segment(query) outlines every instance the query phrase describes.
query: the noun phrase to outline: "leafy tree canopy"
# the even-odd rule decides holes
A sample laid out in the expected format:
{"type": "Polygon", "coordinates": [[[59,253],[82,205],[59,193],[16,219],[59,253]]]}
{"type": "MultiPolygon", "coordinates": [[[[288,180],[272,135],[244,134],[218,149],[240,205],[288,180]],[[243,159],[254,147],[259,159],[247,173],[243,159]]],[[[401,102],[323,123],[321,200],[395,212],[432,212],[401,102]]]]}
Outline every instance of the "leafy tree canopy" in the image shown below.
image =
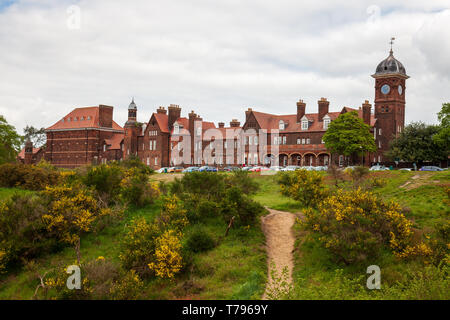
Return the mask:
{"type": "Polygon", "coordinates": [[[403,132],[396,139],[391,142],[390,149],[385,155],[392,159],[397,158],[406,161],[414,162],[431,161],[436,161],[445,160],[447,156],[446,153],[439,144],[434,141],[433,136],[437,134],[440,130],[440,127],[435,125],[427,125],[421,122],[413,122],[404,128],[403,132]]]}
{"type": "Polygon", "coordinates": [[[0,164],[8,162],[14,161],[17,155],[21,145],[22,141],[22,137],[17,134],[15,127],[7,123],[6,119],[0,114],[0,164]]]}
{"type": "Polygon", "coordinates": [[[338,118],[331,122],[323,138],[326,148],[332,152],[335,153],[347,156],[355,155],[363,155],[364,153],[376,151],[376,145],[373,136],[370,132],[370,127],[366,124],[363,121],[358,115],[356,111],[352,111],[340,115],[338,118]]]}
{"type": "Polygon", "coordinates": [[[39,129],[32,126],[27,125],[24,129],[24,134],[25,142],[28,138],[29,139],[33,142],[33,146],[37,148],[42,147],[46,142],[46,137],[45,128],[41,128],[39,129]]]}
{"type": "Polygon", "coordinates": [[[450,155],[450,103],[444,103],[441,110],[438,114],[438,120],[440,121],[440,125],[439,132],[433,136],[433,141],[445,152],[447,156],[450,155]]]}

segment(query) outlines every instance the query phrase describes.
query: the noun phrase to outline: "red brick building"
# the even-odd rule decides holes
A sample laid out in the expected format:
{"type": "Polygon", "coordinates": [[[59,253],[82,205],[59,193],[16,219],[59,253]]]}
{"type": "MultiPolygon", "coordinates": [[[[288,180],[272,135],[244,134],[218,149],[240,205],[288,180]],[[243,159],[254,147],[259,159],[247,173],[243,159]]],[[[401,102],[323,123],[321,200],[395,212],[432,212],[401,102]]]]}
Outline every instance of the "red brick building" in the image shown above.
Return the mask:
{"type": "Polygon", "coordinates": [[[122,159],[122,154],[124,134],[124,129],[113,121],[113,107],[102,105],[96,107],[76,108],[52,126],[46,129],[47,139],[47,143],[45,153],[45,159],[54,165],[59,167],[72,168],[93,163],[104,163],[108,161],[122,159]]]}
{"type": "Polygon", "coordinates": [[[352,159],[367,164],[384,162],[383,153],[388,149],[390,141],[403,130],[405,122],[405,83],[408,78],[404,66],[395,58],[391,49],[389,56],[378,65],[375,72],[372,76],[375,80],[375,108],[372,114],[372,106],[367,100],[358,108],[343,107],[336,111],[330,111],[330,103],[325,97],[318,100],[316,112],[307,113],[305,103],[300,99],[296,104],[296,113],[281,115],[259,112],[249,108],[245,113],[245,122],[242,126],[237,120],[233,119],[227,128],[221,121],[216,128],[214,123],[205,121],[192,110],[187,117],[182,117],[179,105],[170,105],[167,109],[160,106],[145,124],[137,121],[138,108],[133,99],[128,108],[128,119],[123,129],[113,121],[113,107],[101,105],[97,107],[77,108],[47,129],[47,145],[45,151],[45,158],[56,166],[71,168],[92,163],[101,163],[133,156],[137,156],[145,163],[155,169],[175,165],[185,166],[210,164],[219,166],[249,164],[268,165],[278,161],[280,165],[303,165],[308,166],[327,165],[333,162],[342,166],[346,159],[340,155],[332,155],[326,148],[322,139],[330,123],[343,113],[356,111],[361,119],[369,125],[378,149],[374,154],[368,154],[360,159],[352,159]]]}

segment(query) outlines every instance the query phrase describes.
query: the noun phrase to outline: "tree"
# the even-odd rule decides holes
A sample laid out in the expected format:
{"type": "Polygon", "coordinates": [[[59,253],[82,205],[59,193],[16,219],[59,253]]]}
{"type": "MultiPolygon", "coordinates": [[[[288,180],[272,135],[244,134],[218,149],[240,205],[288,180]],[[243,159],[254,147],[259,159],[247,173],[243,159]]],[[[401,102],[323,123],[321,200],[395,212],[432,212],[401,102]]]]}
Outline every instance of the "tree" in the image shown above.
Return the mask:
{"type": "Polygon", "coordinates": [[[0,164],[13,161],[15,160],[19,151],[21,144],[23,140],[21,136],[17,134],[15,127],[7,123],[6,119],[0,115],[0,164]]]}
{"type": "Polygon", "coordinates": [[[26,140],[30,139],[33,143],[34,147],[38,148],[43,146],[46,142],[46,137],[45,128],[42,128],[38,129],[32,126],[27,125],[24,129],[24,136],[25,140],[26,140]]]}
{"type": "Polygon", "coordinates": [[[387,157],[393,159],[397,158],[404,161],[420,163],[424,161],[438,161],[445,160],[447,156],[446,153],[439,144],[434,141],[433,136],[439,133],[440,127],[435,125],[427,125],[421,122],[414,122],[405,127],[403,131],[396,139],[391,142],[389,151],[386,154],[387,157]]]}
{"type": "Polygon", "coordinates": [[[441,110],[438,114],[438,119],[440,122],[439,130],[433,137],[433,141],[446,153],[447,157],[450,155],[450,103],[444,103],[441,110]]]}
{"type": "Polygon", "coordinates": [[[376,146],[374,138],[370,131],[370,127],[366,124],[358,116],[357,111],[353,111],[342,114],[335,120],[331,122],[328,129],[323,137],[323,140],[327,149],[334,153],[346,156],[351,156],[356,155],[361,156],[368,152],[376,152],[376,146]]]}

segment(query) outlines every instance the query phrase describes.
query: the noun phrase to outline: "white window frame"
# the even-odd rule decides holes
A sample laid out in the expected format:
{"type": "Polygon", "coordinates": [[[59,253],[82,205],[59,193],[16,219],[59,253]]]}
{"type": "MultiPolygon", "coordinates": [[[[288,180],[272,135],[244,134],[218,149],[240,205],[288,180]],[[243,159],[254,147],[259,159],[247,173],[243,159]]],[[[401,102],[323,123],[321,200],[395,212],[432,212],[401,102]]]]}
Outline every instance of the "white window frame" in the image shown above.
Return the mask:
{"type": "Polygon", "coordinates": [[[308,130],[309,126],[309,121],[307,120],[302,120],[301,129],[304,130],[308,130]]]}
{"type": "Polygon", "coordinates": [[[285,124],[283,120],[280,120],[279,123],[279,130],[285,130],[285,124]]]}

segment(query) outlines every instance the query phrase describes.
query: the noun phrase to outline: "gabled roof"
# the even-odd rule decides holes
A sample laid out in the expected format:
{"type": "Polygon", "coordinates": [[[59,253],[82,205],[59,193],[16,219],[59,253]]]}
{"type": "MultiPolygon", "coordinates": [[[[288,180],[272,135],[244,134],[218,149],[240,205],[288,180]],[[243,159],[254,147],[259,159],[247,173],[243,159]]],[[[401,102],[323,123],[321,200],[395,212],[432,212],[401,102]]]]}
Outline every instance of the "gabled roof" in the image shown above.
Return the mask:
{"type": "MultiPolygon", "coordinates": [[[[19,152],[17,157],[21,159],[24,159],[25,157],[25,148],[24,148],[19,152]]],[[[33,148],[33,153],[32,151],[33,155],[34,155],[41,151],[43,149],[41,148],[33,148]]]]}
{"type": "MultiPolygon", "coordinates": [[[[62,130],[67,129],[90,128],[100,128],[99,119],[99,107],[97,106],[95,107],[90,107],[76,108],[59,121],[52,126],[45,130],[62,130]]],[[[123,131],[123,128],[116,123],[117,122],[112,121],[112,129],[117,130],[123,131]]]]}
{"type": "Polygon", "coordinates": [[[161,132],[168,133],[169,133],[168,122],[168,116],[167,114],[157,113],[153,113],[153,117],[154,116],[159,127],[161,131],[161,132]]]}
{"type": "Polygon", "coordinates": [[[116,133],[114,134],[113,134],[112,138],[108,139],[105,139],[105,143],[111,147],[107,148],[110,150],[120,150],[121,148],[121,144],[124,138],[124,134],[120,133],[116,133]]]}

